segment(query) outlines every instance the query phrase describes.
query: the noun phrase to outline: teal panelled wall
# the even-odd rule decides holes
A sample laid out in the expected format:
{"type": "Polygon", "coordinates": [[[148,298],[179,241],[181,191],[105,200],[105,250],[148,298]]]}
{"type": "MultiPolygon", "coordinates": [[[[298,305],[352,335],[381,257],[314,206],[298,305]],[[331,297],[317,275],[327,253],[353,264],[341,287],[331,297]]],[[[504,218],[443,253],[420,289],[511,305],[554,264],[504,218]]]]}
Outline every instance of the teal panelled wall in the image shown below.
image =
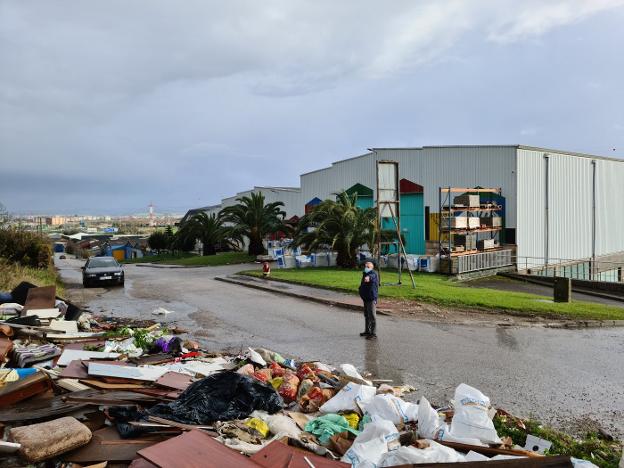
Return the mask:
{"type": "MultiPolygon", "coordinates": [[[[425,235],[424,202],[423,193],[409,193],[400,195],[400,217],[401,229],[405,243],[405,249],[408,254],[422,255],[426,254],[425,235]]],[[[382,223],[383,230],[395,230],[394,222],[389,218],[385,218],[382,223]]],[[[390,253],[396,253],[396,249],[390,247],[390,253]]]]}

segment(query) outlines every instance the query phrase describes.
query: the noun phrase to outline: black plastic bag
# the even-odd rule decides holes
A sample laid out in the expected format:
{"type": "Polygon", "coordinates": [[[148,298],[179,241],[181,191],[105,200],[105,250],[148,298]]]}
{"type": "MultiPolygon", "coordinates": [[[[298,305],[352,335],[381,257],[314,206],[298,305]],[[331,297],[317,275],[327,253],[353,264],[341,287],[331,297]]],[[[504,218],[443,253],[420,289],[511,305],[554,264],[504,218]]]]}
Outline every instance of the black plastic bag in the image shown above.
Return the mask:
{"type": "Polygon", "coordinates": [[[272,414],[278,411],[283,407],[284,403],[280,395],[269,385],[247,376],[242,375],[235,372],[222,372],[207,377],[190,385],[175,401],[168,403],[160,403],[148,410],[148,414],[183,423],[203,425],[210,424],[216,421],[223,421],[246,418],[255,410],[263,410],[272,414]]]}

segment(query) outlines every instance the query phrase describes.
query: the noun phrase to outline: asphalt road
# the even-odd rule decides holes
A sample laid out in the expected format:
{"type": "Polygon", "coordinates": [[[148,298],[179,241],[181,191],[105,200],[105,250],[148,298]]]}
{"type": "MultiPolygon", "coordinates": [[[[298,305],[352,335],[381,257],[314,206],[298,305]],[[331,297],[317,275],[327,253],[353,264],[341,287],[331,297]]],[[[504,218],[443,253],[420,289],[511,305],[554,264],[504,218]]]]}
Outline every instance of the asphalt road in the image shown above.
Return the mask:
{"type": "Polygon", "coordinates": [[[455,387],[462,382],[475,386],[491,398],[494,405],[521,416],[534,416],[545,422],[567,430],[578,431],[598,425],[619,438],[624,438],[624,328],[569,330],[528,327],[434,324],[404,318],[378,317],[378,341],[366,341],[358,336],[363,327],[363,318],[359,313],[215,281],[213,277],[240,271],[242,266],[194,268],[161,268],[126,265],[126,287],[83,289],[80,280],[80,262],[73,260],[56,260],[67,286],[69,299],[85,304],[92,312],[107,315],[157,319],[163,322],[174,322],[189,329],[194,337],[211,350],[237,350],[249,346],[270,348],[288,356],[321,360],[335,365],[347,362],[371,372],[377,377],[414,385],[418,390],[409,398],[416,399],[423,395],[432,401],[442,404],[452,397],[455,387]],[[174,312],[166,316],[154,316],[151,311],[161,306],[174,312]]]}

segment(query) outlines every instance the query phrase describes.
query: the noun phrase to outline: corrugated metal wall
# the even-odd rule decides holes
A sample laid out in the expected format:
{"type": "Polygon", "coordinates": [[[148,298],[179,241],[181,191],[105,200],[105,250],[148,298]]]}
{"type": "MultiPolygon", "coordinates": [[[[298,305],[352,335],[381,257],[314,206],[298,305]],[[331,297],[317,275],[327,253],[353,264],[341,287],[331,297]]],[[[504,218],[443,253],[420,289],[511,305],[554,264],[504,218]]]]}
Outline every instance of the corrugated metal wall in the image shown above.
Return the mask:
{"type": "Polygon", "coordinates": [[[558,263],[560,259],[578,259],[592,257],[592,215],[593,170],[592,161],[596,161],[596,256],[624,250],[624,196],[624,162],[605,160],[560,153],[518,149],[518,221],[517,238],[519,263],[528,263],[521,257],[536,257],[527,264],[541,265],[547,256],[550,263],[558,263]],[[546,223],[546,208],[547,186],[548,190],[548,223],[546,223]],[[544,156],[548,155],[548,164],[544,156]]]}
{"type": "Polygon", "coordinates": [[[438,187],[443,186],[466,186],[501,187],[508,203],[507,227],[515,227],[516,222],[515,201],[515,147],[507,146],[481,147],[428,147],[412,149],[381,149],[363,156],[334,163],[331,167],[307,174],[301,175],[301,186],[304,202],[316,197],[323,199],[328,198],[335,192],[350,187],[358,182],[372,188],[376,188],[375,162],[382,159],[398,161],[400,176],[424,186],[424,204],[434,212],[438,211],[438,187]]]}
{"type": "Polygon", "coordinates": [[[624,251],[624,161],[596,160],[596,255],[603,255],[611,253],[624,251]]]}

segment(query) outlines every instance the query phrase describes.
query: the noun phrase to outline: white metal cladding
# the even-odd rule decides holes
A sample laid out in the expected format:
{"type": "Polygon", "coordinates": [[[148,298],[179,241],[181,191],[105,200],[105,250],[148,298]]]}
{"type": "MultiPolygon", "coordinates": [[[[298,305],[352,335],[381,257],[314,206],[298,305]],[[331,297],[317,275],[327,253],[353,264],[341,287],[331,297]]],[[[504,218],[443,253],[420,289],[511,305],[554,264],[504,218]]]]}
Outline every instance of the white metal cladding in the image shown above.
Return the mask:
{"type": "Polygon", "coordinates": [[[624,251],[624,161],[596,160],[596,255],[603,255],[611,253],[624,251]]]}
{"type": "Polygon", "coordinates": [[[512,146],[480,147],[428,147],[409,149],[378,149],[362,156],[334,163],[331,167],[310,173],[301,176],[301,187],[304,204],[316,196],[322,199],[331,197],[334,192],[349,188],[357,182],[376,190],[375,166],[376,160],[390,160],[399,162],[399,170],[400,178],[406,178],[424,187],[424,203],[435,213],[438,209],[438,188],[442,186],[491,187],[501,187],[506,198],[506,227],[516,227],[515,184],[515,162],[516,148],[512,146]]]}
{"type": "Polygon", "coordinates": [[[554,152],[518,149],[518,166],[518,223],[516,240],[518,248],[519,263],[525,263],[524,257],[535,257],[533,265],[541,265],[546,257],[553,263],[558,263],[560,259],[578,259],[592,257],[592,209],[593,173],[592,160],[596,165],[596,256],[624,250],[624,237],[620,234],[624,228],[624,162],[606,160],[554,152]],[[548,167],[548,234],[546,230],[546,163],[548,167]]]}
{"type": "Polygon", "coordinates": [[[520,149],[517,156],[517,217],[516,239],[519,268],[522,261],[528,267],[541,264],[541,259],[545,257],[545,201],[546,197],[545,164],[543,153],[539,153],[520,149]]]}

